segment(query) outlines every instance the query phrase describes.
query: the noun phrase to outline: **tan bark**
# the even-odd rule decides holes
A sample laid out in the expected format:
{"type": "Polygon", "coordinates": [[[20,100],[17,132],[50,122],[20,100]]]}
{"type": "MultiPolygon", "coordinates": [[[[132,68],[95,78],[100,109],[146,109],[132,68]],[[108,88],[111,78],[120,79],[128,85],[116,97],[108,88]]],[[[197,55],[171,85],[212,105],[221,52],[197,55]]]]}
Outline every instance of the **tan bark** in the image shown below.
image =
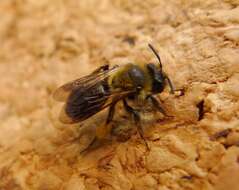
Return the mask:
{"type": "Polygon", "coordinates": [[[239,2],[235,0],[146,0],[81,0],[77,1],[69,0],[29,0],[25,1],[15,0],[1,0],[0,5],[0,132],[0,190],[24,189],[109,190],[151,190],[226,189],[235,190],[239,189],[239,50],[239,2]],[[175,118],[164,118],[160,114],[142,113],[145,134],[151,150],[147,151],[142,141],[136,133],[130,130],[135,127],[119,104],[113,124],[114,129],[109,141],[102,143],[90,151],[80,154],[81,150],[91,142],[95,134],[95,128],[105,121],[106,113],[102,112],[82,123],[71,126],[61,124],[57,118],[62,105],[52,99],[51,94],[59,85],[87,74],[102,64],[147,63],[157,61],[146,45],[151,42],[160,53],[164,68],[176,87],[185,89],[184,96],[170,95],[167,90],[159,95],[168,114],[175,118]],[[200,103],[203,108],[203,113],[198,121],[200,103]]]}

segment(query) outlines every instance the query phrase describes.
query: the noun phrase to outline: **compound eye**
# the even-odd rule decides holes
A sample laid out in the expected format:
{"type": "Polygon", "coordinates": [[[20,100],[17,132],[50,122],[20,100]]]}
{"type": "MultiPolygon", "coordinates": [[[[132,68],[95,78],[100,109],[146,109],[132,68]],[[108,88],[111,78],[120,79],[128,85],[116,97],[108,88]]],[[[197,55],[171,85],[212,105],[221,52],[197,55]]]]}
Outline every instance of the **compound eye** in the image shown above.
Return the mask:
{"type": "Polygon", "coordinates": [[[150,72],[150,73],[154,74],[157,68],[156,67],[153,63],[149,63],[148,65],[147,63],[147,68],[150,72]]]}

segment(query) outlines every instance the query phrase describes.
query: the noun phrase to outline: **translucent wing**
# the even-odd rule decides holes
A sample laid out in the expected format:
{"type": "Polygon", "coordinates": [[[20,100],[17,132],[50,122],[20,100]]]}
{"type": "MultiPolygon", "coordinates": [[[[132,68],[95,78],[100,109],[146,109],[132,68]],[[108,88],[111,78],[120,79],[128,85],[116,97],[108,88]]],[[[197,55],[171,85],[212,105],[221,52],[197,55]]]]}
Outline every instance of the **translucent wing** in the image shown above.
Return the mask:
{"type": "Polygon", "coordinates": [[[87,91],[75,91],[71,94],[63,108],[61,112],[59,117],[60,121],[64,123],[69,124],[75,123],[83,121],[109,106],[114,103],[124,98],[135,91],[134,90],[122,91],[118,91],[118,90],[111,92],[113,91],[104,94],[98,93],[91,94],[90,92],[96,89],[90,89],[86,92],[87,91]]]}
{"type": "Polygon", "coordinates": [[[75,123],[83,121],[88,118],[114,103],[120,100],[125,97],[136,90],[132,89],[124,90],[120,89],[116,89],[112,90],[108,84],[106,79],[113,73],[119,69],[118,65],[110,69],[104,66],[98,69],[89,75],[86,76],[68,83],[60,87],[55,91],[53,95],[54,99],[60,101],[64,101],[66,102],[61,112],[59,117],[60,121],[64,123],[69,124],[75,123]]]}
{"type": "Polygon", "coordinates": [[[53,98],[58,101],[66,101],[72,92],[78,89],[82,89],[80,90],[83,91],[93,87],[105,79],[110,75],[116,71],[120,67],[116,66],[110,69],[104,70],[102,70],[98,69],[92,73],[86,76],[75,80],[65,84],[57,89],[53,94],[53,98]]]}

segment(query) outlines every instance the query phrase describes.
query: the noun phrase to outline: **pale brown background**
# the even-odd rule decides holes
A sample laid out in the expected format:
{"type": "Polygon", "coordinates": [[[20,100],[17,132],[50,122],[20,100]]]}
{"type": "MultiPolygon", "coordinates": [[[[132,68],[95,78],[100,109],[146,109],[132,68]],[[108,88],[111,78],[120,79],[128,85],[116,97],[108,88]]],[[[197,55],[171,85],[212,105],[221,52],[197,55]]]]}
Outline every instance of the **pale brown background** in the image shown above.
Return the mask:
{"type": "MultiPolygon", "coordinates": [[[[58,189],[77,190],[124,190],[215,189],[221,190],[228,189],[234,190],[239,189],[239,70],[239,15],[238,0],[113,0],[0,0],[0,186],[0,190],[25,189],[54,190],[58,189]],[[146,44],[150,42],[159,50],[165,69],[177,88],[185,88],[185,95],[180,97],[167,94],[167,90],[160,96],[169,115],[174,115],[174,119],[147,114],[144,120],[146,135],[151,150],[147,152],[137,134],[133,133],[129,140],[122,142],[115,139],[85,154],[80,154],[81,149],[94,137],[94,128],[105,119],[106,113],[102,113],[84,123],[85,127],[63,125],[58,122],[57,117],[62,105],[52,99],[51,94],[61,84],[89,73],[98,66],[106,63],[119,64],[130,62],[146,62],[156,61],[146,44]],[[198,121],[198,109],[196,105],[204,99],[204,115],[202,120],[198,121]]],[[[116,133],[132,124],[123,111],[117,111],[118,115],[115,119],[116,133]]]]}

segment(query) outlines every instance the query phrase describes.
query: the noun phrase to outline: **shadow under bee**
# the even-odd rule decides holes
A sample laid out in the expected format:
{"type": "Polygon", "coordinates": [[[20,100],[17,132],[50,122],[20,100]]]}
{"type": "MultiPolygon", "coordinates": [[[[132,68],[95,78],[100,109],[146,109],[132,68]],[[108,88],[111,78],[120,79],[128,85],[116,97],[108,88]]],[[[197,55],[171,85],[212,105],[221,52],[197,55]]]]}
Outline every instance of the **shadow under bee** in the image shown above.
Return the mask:
{"type": "MultiPolygon", "coordinates": [[[[97,149],[100,149],[113,146],[112,144],[122,143],[128,141],[132,136],[137,135],[137,129],[133,120],[132,115],[127,114],[122,107],[123,106],[119,104],[117,107],[117,114],[114,119],[111,123],[112,128],[110,134],[106,138],[102,139],[98,139],[96,136],[96,129],[105,125],[105,118],[107,114],[107,110],[102,111],[82,123],[82,127],[79,128],[79,135],[78,142],[81,143],[81,148],[80,152],[85,153],[93,151],[97,149]]],[[[161,120],[165,120],[165,117],[161,114],[157,113],[152,107],[151,105],[145,105],[143,111],[141,107],[140,115],[142,119],[141,122],[146,137],[151,135],[151,130],[155,124],[161,120]]]]}

